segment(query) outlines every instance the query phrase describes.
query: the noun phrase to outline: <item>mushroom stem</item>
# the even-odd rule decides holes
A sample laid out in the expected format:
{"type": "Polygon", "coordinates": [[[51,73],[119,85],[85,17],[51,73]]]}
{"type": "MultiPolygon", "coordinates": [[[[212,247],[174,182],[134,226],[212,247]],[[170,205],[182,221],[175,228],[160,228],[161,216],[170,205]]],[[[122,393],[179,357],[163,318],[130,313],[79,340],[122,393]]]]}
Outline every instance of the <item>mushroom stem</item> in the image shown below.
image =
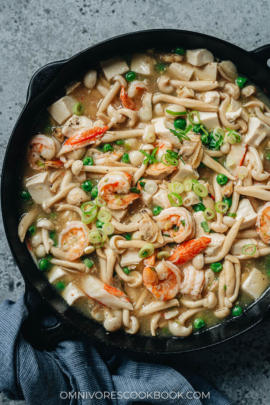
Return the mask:
{"type": "Polygon", "coordinates": [[[240,194],[243,195],[251,197],[254,197],[258,199],[266,201],[270,201],[270,191],[269,191],[262,189],[258,188],[260,187],[249,186],[243,187],[245,186],[235,186],[235,191],[240,194]]]}
{"type": "Polygon", "coordinates": [[[234,181],[237,179],[232,175],[226,169],[213,159],[208,154],[204,152],[202,160],[202,164],[203,163],[208,167],[214,171],[218,174],[222,174],[226,175],[229,179],[234,181]]]}
{"type": "Polygon", "coordinates": [[[218,107],[198,100],[196,100],[185,98],[181,98],[164,94],[155,94],[152,100],[154,105],[155,104],[161,102],[166,102],[171,104],[175,104],[188,108],[194,109],[198,109],[199,111],[218,112],[218,107]]]}
{"type": "Polygon", "coordinates": [[[109,143],[114,142],[118,140],[131,138],[135,137],[139,137],[143,136],[144,132],[144,130],[142,129],[134,129],[132,130],[126,130],[118,131],[106,132],[106,134],[100,139],[102,143],[109,143]]]}
{"type": "Polygon", "coordinates": [[[195,81],[183,81],[171,79],[170,84],[174,87],[178,88],[179,87],[186,87],[191,89],[195,91],[209,91],[214,89],[218,87],[219,86],[218,81],[205,81],[201,80],[195,81]]]}

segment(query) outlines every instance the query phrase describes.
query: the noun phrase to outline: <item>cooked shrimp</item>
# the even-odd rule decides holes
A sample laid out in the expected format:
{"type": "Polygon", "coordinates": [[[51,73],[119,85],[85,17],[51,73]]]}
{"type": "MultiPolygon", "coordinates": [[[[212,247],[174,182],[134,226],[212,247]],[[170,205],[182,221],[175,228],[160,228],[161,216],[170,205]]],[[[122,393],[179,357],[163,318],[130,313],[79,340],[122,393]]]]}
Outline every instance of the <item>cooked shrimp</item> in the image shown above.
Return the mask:
{"type": "Polygon", "coordinates": [[[114,287],[108,285],[103,282],[97,278],[92,276],[88,276],[83,279],[82,288],[86,295],[91,298],[96,300],[106,306],[117,309],[118,308],[133,310],[132,305],[126,295],[120,290],[114,287]]]}
{"type": "MultiPolygon", "coordinates": [[[[169,165],[165,165],[161,162],[159,163],[154,163],[149,165],[146,171],[146,173],[150,176],[163,178],[167,176],[173,172],[177,167],[178,166],[169,165]]],[[[163,155],[167,153],[166,151],[168,150],[172,150],[172,144],[167,141],[161,140],[157,142],[155,146],[159,146],[156,154],[155,157],[157,160],[161,161],[163,155]]]]}
{"type": "Polygon", "coordinates": [[[176,243],[180,243],[187,239],[187,238],[193,234],[193,219],[188,210],[184,208],[172,207],[173,208],[168,208],[164,210],[155,218],[157,222],[159,227],[163,230],[163,233],[168,234],[173,238],[176,243]]]}
{"type": "Polygon", "coordinates": [[[64,164],[58,159],[56,160],[52,160],[56,153],[56,143],[53,138],[40,134],[33,137],[30,141],[27,150],[27,159],[29,164],[32,169],[37,170],[44,170],[47,166],[58,168],[64,164]]]}
{"type": "Polygon", "coordinates": [[[113,163],[113,161],[117,161],[122,157],[123,153],[124,152],[117,151],[119,152],[112,152],[114,153],[109,152],[105,153],[101,153],[97,152],[92,155],[94,162],[95,165],[105,165],[109,163],[113,163]]]}
{"type": "Polygon", "coordinates": [[[89,242],[88,238],[89,232],[88,227],[79,221],[74,221],[69,223],[67,227],[60,233],[59,238],[59,246],[61,246],[63,250],[67,252],[67,258],[72,261],[78,258],[84,254],[84,249],[88,246],[89,242]]]}
{"type": "Polygon", "coordinates": [[[269,202],[259,209],[257,216],[257,221],[256,223],[257,231],[263,241],[264,242],[268,244],[270,243],[270,202],[269,202]]]}
{"type": "Polygon", "coordinates": [[[106,202],[108,207],[112,209],[124,209],[131,203],[138,198],[140,194],[130,193],[130,184],[132,177],[130,174],[116,171],[109,173],[102,178],[98,185],[99,196],[103,198],[106,202]]]}
{"type": "Polygon", "coordinates": [[[120,98],[122,103],[124,107],[129,109],[131,110],[135,110],[135,103],[132,99],[128,97],[127,93],[125,91],[124,86],[121,86],[120,98]]]}
{"type": "Polygon", "coordinates": [[[172,255],[168,260],[178,265],[180,265],[184,264],[192,259],[204,249],[205,249],[210,242],[211,242],[211,238],[210,238],[203,236],[201,238],[197,239],[193,239],[185,242],[176,247],[172,255]]]}
{"type": "Polygon", "coordinates": [[[203,289],[205,280],[205,272],[202,270],[198,270],[196,269],[192,266],[188,266],[183,272],[184,279],[180,285],[180,292],[183,294],[188,294],[192,296],[192,297],[196,299],[200,299],[201,297],[201,293],[203,289]]]}
{"type": "Polygon", "coordinates": [[[67,139],[57,156],[58,158],[62,155],[71,151],[85,147],[96,141],[97,137],[101,136],[108,130],[108,126],[101,127],[97,127],[97,126],[90,129],[85,130],[74,135],[67,139]]]}
{"type": "MultiPolygon", "coordinates": [[[[181,282],[181,275],[178,267],[169,262],[164,260],[158,263],[155,268],[153,265],[145,267],[143,271],[143,281],[147,289],[159,300],[171,300],[176,296],[179,291],[179,287],[181,282]]],[[[153,260],[150,261],[153,263],[153,260]]]]}

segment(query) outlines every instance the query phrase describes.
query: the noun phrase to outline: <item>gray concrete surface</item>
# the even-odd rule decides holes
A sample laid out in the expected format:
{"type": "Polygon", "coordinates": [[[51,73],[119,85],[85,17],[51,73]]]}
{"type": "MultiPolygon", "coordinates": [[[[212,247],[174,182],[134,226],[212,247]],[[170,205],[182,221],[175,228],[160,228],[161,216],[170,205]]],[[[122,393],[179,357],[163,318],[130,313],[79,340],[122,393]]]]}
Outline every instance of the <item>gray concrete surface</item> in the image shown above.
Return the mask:
{"type": "MultiPolygon", "coordinates": [[[[152,28],[175,28],[191,30],[204,33],[227,40],[248,50],[270,43],[269,19],[270,15],[270,2],[266,0],[257,0],[253,2],[246,0],[203,0],[175,1],[167,0],[0,0],[0,158],[2,162],[10,134],[25,101],[28,83],[33,73],[41,66],[52,61],[67,58],[81,50],[104,39],[123,33],[152,28]]],[[[247,405],[268,405],[270,401],[269,341],[270,337],[269,325],[265,323],[241,337],[211,350],[185,356],[184,361],[213,384],[236,404],[247,405]]],[[[12,257],[1,224],[0,237],[0,301],[7,299],[17,300],[24,290],[23,281],[12,257]]],[[[0,403],[14,405],[16,401],[11,401],[0,395],[0,403]]],[[[26,402],[19,401],[20,405],[26,402]]]]}

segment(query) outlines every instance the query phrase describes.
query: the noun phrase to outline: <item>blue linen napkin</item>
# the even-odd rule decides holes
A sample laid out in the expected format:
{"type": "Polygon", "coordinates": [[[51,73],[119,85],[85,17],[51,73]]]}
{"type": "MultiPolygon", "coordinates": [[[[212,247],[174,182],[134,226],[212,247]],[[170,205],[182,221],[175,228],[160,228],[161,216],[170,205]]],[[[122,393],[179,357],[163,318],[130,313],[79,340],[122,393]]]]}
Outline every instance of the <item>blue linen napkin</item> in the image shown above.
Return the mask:
{"type": "Polygon", "coordinates": [[[52,351],[42,351],[36,350],[25,340],[20,331],[22,323],[28,317],[28,312],[25,302],[24,295],[17,302],[5,301],[0,305],[0,389],[8,398],[18,400],[25,399],[28,405],[78,405],[99,404],[126,405],[142,403],[178,405],[229,405],[233,403],[225,398],[205,381],[194,374],[186,371],[185,373],[186,378],[175,368],[162,365],[133,361],[124,355],[116,355],[114,350],[106,347],[98,350],[96,346],[88,339],[84,338],[74,341],[63,341],[52,351]]]}

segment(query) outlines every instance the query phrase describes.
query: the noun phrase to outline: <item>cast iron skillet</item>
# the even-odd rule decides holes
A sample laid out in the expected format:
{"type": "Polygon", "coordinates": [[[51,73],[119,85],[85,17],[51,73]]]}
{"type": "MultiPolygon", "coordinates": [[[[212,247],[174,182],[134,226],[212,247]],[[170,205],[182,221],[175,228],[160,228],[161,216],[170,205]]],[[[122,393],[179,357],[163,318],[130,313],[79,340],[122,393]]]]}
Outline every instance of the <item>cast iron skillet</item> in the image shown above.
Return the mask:
{"type": "Polygon", "coordinates": [[[220,59],[233,61],[240,72],[251,80],[266,93],[270,92],[270,71],[266,64],[270,54],[270,44],[249,52],[219,39],[193,32],[166,29],[144,31],[120,36],[103,42],[87,49],[68,60],[51,63],[43,67],[34,74],[29,85],[26,104],[13,130],[6,152],[2,175],[2,210],[5,229],[10,248],[24,278],[26,287],[26,300],[30,313],[29,317],[24,326],[24,334],[36,348],[51,347],[58,341],[83,334],[97,341],[119,348],[128,350],[155,354],[188,352],[212,346],[225,341],[248,330],[269,316],[270,287],[258,301],[245,310],[241,316],[228,320],[217,326],[184,339],[178,338],[156,338],[131,335],[120,332],[107,334],[101,325],[87,318],[68,305],[53,288],[42,273],[37,268],[25,244],[20,243],[17,233],[19,218],[18,210],[19,200],[18,192],[19,188],[21,164],[29,137],[32,135],[31,130],[42,109],[50,105],[55,99],[56,95],[64,95],[64,86],[80,74],[92,67],[97,62],[117,54],[134,52],[141,49],[154,48],[169,50],[182,45],[185,49],[206,48],[220,59]],[[39,322],[40,318],[48,312],[49,306],[58,320],[57,326],[44,329],[39,322]]]}

